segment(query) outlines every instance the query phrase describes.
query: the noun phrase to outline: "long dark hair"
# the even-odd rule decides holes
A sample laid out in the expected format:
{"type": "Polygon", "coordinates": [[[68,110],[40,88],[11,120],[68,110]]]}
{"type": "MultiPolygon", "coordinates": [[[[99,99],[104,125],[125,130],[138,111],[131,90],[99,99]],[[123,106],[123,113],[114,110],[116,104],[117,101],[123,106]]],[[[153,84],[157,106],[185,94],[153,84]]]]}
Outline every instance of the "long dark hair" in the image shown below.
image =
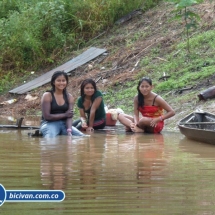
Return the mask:
{"type": "MultiPolygon", "coordinates": [[[[67,83],[68,85],[68,77],[67,73],[66,73],[63,71],[55,71],[52,76],[51,79],[51,83],[52,89],[47,92],[55,92],[55,87],[54,83],[57,78],[62,75],[65,77],[67,83]]],[[[68,104],[68,94],[66,88],[63,90],[63,94],[66,101],[68,104]]]]}
{"type": "Polygon", "coordinates": [[[94,89],[94,95],[96,93],[97,89],[95,81],[92,79],[85,79],[82,83],[80,89],[81,89],[80,92],[82,98],[84,99],[85,96],[84,91],[84,87],[88,84],[92,84],[92,85],[94,89]]]}
{"type": "MultiPolygon", "coordinates": [[[[63,71],[57,71],[53,73],[51,80],[52,91],[54,92],[55,91],[55,87],[54,83],[57,78],[62,75],[65,77],[67,83],[68,85],[68,77],[67,73],[66,73],[63,71]]],[[[66,89],[67,88],[63,89],[66,90],[66,89]]]]}
{"type": "Polygon", "coordinates": [[[138,83],[137,89],[138,93],[138,107],[142,107],[144,104],[144,97],[140,91],[139,88],[143,81],[145,81],[150,85],[152,86],[152,80],[148,77],[143,77],[138,83]]]}

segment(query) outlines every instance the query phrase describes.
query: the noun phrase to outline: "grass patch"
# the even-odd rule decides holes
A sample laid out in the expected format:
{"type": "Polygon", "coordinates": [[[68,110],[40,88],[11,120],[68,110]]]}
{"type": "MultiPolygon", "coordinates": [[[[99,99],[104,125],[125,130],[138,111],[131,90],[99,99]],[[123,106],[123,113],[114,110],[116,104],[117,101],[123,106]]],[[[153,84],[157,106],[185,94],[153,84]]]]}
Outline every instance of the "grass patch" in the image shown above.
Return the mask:
{"type": "MultiPolygon", "coordinates": [[[[154,87],[154,91],[162,96],[167,97],[166,94],[171,95],[167,92],[175,92],[178,90],[189,87],[194,87],[209,78],[214,74],[214,70],[215,64],[213,53],[214,53],[215,45],[214,41],[215,36],[215,32],[212,30],[203,33],[195,34],[190,40],[191,53],[188,56],[186,48],[186,42],[182,41],[176,45],[174,44],[170,47],[171,51],[166,54],[160,55],[160,46],[156,47],[151,50],[151,54],[143,57],[140,61],[140,65],[141,71],[137,75],[135,81],[128,82],[119,89],[109,90],[105,96],[105,100],[110,107],[117,107],[121,108],[127,112],[133,112],[133,99],[137,92],[136,88],[138,80],[145,76],[152,78],[154,87]],[[160,81],[159,79],[161,76],[162,78],[164,71],[166,75],[170,75],[170,78],[166,81],[160,81]],[[162,57],[163,59],[167,59],[167,61],[155,61],[155,57],[162,57]],[[174,55],[177,51],[178,53],[174,55]]],[[[180,104],[190,98],[196,98],[195,91],[193,94],[192,92],[185,96],[181,96],[180,95],[181,99],[177,99],[177,97],[173,95],[175,102],[180,104]]]]}

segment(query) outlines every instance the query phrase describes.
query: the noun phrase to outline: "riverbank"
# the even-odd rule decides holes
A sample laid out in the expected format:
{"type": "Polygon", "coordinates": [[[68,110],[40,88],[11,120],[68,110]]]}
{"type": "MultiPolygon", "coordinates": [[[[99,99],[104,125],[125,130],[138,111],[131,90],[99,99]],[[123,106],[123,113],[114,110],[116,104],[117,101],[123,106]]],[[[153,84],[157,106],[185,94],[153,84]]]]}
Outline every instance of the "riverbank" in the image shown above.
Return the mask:
{"type": "MultiPolygon", "coordinates": [[[[214,100],[200,101],[197,96],[200,92],[214,85],[215,85],[214,66],[214,33],[213,29],[215,25],[214,20],[214,11],[212,3],[206,1],[205,3],[195,7],[195,9],[200,15],[201,21],[197,30],[191,32],[191,53],[187,53],[186,46],[186,39],[184,35],[184,27],[183,23],[175,21],[170,21],[172,17],[171,13],[174,8],[171,4],[162,3],[157,7],[137,16],[130,20],[105,31],[105,32],[96,38],[89,41],[86,47],[69,54],[65,62],[69,59],[69,56],[76,56],[92,46],[106,49],[107,53],[82,66],[71,72],[69,79],[68,91],[77,99],[79,93],[80,83],[86,78],[92,78],[97,81],[98,88],[104,93],[105,102],[109,108],[114,108],[119,107],[128,113],[132,113],[132,108],[133,98],[136,92],[137,81],[143,76],[147,76],[151,77],[155,86],[154,91],[166,99],[174,109],[176,114],[173,118],[166,120],[166,125],[168,129],[177,129],[177,122],[183,117],[196,109],[202,109],[210,112],[215,113],[214,100]],[[165,80],[161,78],[165,75],[171,76],[165,80]]],[[[14,95],[7,93],[0,96],[0,103],[12,99],[18,99],[14,104],[5,104],[0,106],[1,115],[15,116],[17,117],[34,115],[41,116],[40,99],[43,93],[50,88],[50,83],[31,91],[28,95],[14,95]]],[[[43,72],[34,73],[35,77],[43,72]]],[[[77,114],[77,107],[74,112],[77,114]]]]}

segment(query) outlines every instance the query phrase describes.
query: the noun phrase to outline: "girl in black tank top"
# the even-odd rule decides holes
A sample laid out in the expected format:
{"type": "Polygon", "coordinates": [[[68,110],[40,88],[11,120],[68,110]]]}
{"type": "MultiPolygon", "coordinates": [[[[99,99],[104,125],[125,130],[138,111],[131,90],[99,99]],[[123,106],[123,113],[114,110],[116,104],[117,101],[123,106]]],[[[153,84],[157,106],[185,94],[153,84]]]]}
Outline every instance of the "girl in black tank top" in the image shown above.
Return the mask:
{"type": "Polygon", "coordinates": [[[62,106],[61,104],[61,106],[57,104],[53,91],[50,92],[52,96],[51,109],[51,114],[65,113],[68,109],[69,108],[68,99],[65,91],[64,90],[63,95],[65,102],[62,106]]]}
{"type": "Polygon", "coordinates": [[[52,89],[44,93],[42,99],[41,103],[42,109],[42,120],[41,124],[40,131],[45,138],[54,137],[58,135],[67,135],[72,136],[70,135],[84,136],[84,134],[72,126],[73,109],[74,101],[73,97],[67,93],[66,89],[68,82],[68,77],[66,73],[62,71],[58,71],[53,74],[51,79],[51,83],[52,89]]]}

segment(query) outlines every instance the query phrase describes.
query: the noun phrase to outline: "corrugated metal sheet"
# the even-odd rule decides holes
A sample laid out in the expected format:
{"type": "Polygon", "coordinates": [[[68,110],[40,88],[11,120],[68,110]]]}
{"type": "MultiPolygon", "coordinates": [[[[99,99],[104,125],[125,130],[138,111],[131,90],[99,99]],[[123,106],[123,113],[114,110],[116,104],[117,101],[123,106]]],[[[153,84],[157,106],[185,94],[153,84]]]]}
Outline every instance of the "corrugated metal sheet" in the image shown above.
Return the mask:
{"type": "Polygon", "coordinates": [[[50,82],[52,76],[55,71],[60,71],[64,70],[67,74],[68,73],[80,66],[83,65],[93,59],[105,52],[106,52],[106,50],[93,47],[91,47],[91,48],[84,52],[80,55],[76,57],[64,64],[50,71],[31,81],[20,86],[9,91],[9,93],[20,94],[22,94],[31,91],[31,90],[50,82]]]}

